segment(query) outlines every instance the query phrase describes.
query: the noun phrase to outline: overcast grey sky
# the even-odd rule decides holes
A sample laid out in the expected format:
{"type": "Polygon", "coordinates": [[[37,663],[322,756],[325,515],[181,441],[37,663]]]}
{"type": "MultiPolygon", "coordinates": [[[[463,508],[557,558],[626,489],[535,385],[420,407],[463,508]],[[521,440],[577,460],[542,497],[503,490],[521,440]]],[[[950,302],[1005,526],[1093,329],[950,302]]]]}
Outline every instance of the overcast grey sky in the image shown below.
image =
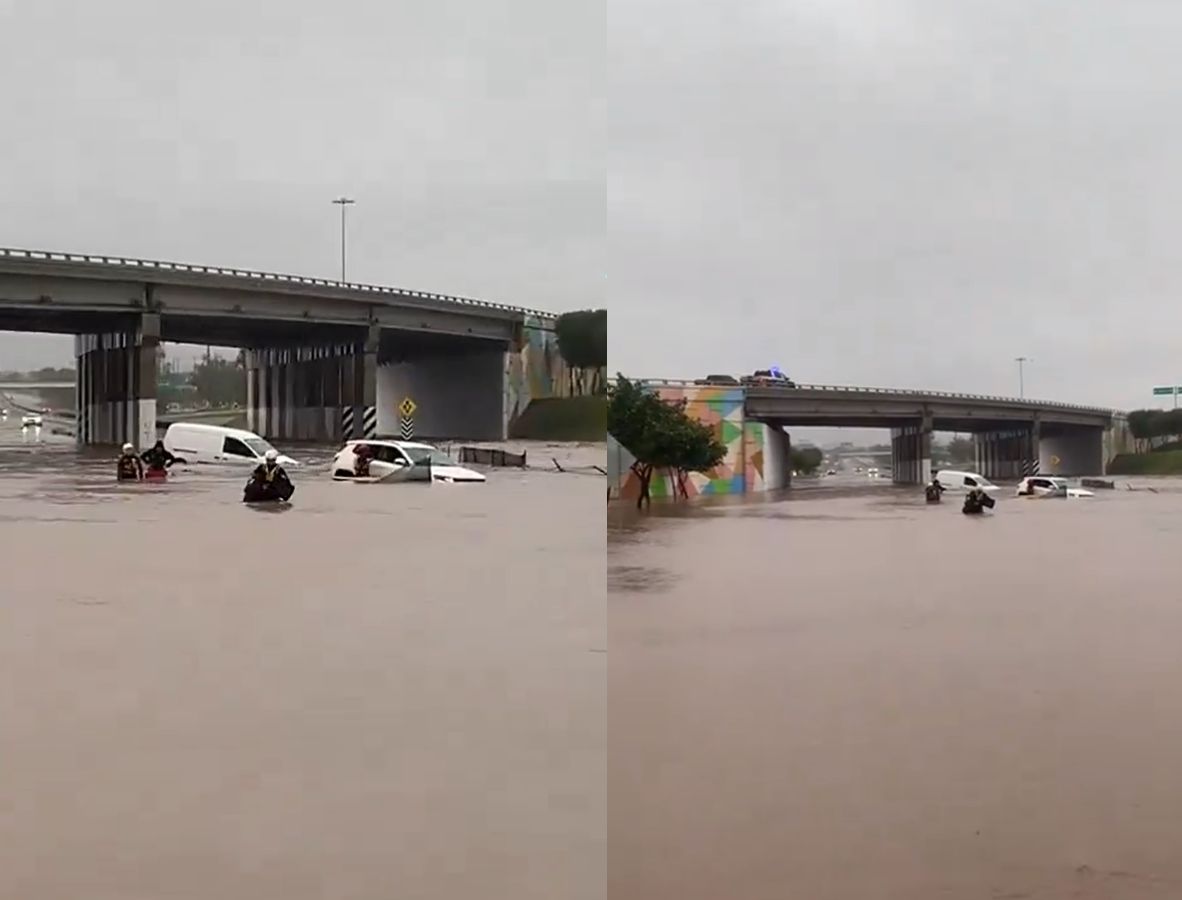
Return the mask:
{"type": "Polygon", "coordinates": [[[999,0],[755,0],[742,4],[675,3],[671,0],[609,0],[609,232],[612,365],[630,375],[689,378],[779,364],[799,381],[1017,393],[1017,356],[1028,356],[1027,395],[1129,407],[1154,403],[1149,389],[1182,375],[1182,5],[1171,2],[999,0]]]}
{"type": "MultiPolygon", "coordinates": [[[[339,217],[330,200],[344,192],[358,201],[349,211],[349,278],[461,294],[560,311],[604,304],[605,47],[603,6],[581,0],[371,0],[163,3],[158,0],[0,0],[0,81],[5,90],[3,138],[0,142],[0,245],[160,258],[335,277],[339,272],[339,217]]],[[[0,370],[70,357],[71,342],[0,335],[0,370]]]]}

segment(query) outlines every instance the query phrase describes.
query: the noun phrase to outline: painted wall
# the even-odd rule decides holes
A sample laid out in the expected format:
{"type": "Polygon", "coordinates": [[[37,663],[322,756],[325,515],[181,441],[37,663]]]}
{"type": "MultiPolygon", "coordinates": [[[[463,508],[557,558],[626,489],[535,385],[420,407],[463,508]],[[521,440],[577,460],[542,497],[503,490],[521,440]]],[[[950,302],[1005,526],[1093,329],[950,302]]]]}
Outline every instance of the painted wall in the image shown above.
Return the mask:
{"type": "MultiPolygon", "coordinates": [[[[689,497],[769,491],[788,487],[790,480],[790,438],[783,430],[760,422],[746,422],[744,414],[744,389],[713,386],[662,387],[657,390],[662,399],[669,401],[687,400],[685,413],[711,426],[726,449],[726,457],[716,468],[704,473],[689,473],[685,487],[689,497]]],[[[673,477],[666,472],[653,475],[649,493],[654,499],[674,496],[673,477]]],[[[636,475],[626,472],[619,496],[635,500],[640,490],[636,475]]]]}
{"type": "MultiPolygon", "coordinates": [[[[533,399],[574,396],[580,392],[569,368],[562,359],[555,333],[542,327],[542,323],[536,317],[526,316],[521,349],[504,353],[504,386],[503,409],[504,432],[507,436],[510,424],[523,413],[533,399]]],[[[584,393],[592,390],[593,372],[583,371],[582,378],[584,393]]],[[[601,380],[604,373],[599,373],[601,380]]]]}
{"type": "Polygon", "coordinates": [[[377,373],[377,428],[380,436],[397,436],[400,426],[398,406],[406,396],[411,397],[417,408],[414,414],[414,437],[424,439],[461,438],[479,440],[500,440],[504,438],[502,411],[504,351],[497,347],[465,354],[425,358],[379,366],[377,373]]]}
{"type": "Polygon", "coordinates": [[[1106,464],[1119,454],[1133,452],[1135,448],[1131,432],[1129,431],[1127,418],[1122,415],[1114,417],[1112,426],[1104,432],[1104,458],[1106,464]]]}
{"type": "Polygon", "coordinates": [[[609,489],[609,496],[614,499],[619,498],[630,476],[630,468],[635,460],[632,454],[609,434],[607,438],[607,474],[609,489]]]}

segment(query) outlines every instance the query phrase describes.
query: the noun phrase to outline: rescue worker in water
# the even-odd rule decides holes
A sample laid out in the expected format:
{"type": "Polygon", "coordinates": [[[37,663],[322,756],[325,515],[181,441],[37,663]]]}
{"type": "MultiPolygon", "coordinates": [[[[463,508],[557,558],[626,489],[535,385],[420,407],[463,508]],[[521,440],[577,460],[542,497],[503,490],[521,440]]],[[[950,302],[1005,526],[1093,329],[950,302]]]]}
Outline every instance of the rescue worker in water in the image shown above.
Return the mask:
{"type": "Polygon", "coordinates": [[[966,514],[979,514],[983,513],[985,508],[984,497],[984,492],[979,488],[973,487],[966,494],[963,507],[962,512],[966,514]]]}
{"type": "Polygon", "coordinates": [[[246,487],[244,499],[249,502],[268,500],[287,500],[294,491],[294,487],[284,469],[278,462],[278,452],[270,448],[265,454],[264,463],[256,467],[246,487]]]}
{"type": "Polygon", "coordinates": [[[163,472],[175,462],[176,458],[166,449],[162,440],[157,440],[153,447],[141,454],[141,460],[147,464],[149,470],[155,472],[163,472]]]}
{"type": "Polygon", "coordinates": [[[117,463],[117,480],[122,481],[128,480],[137,481],[142,480],[144,476],[143,466],[140,457],[136,454],[134,446],[130,443],[125,443],[122,448],[122,452],[117,463]]]}
{"type": "Polygon", "coordinates": [[[925,487],[925,493],[926,501],[930,503],[937,503],[941,501],[941,496],[945,489],[939,480],[938,476],[934,476],[931,483],[925,487]]]}

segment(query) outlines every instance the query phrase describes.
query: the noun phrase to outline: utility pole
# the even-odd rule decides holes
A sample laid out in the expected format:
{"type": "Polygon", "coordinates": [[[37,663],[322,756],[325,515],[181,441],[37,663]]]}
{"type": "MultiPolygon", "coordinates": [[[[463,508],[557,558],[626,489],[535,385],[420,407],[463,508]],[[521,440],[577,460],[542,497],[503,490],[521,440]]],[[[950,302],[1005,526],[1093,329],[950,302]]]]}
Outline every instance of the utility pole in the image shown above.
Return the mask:
{"type": "Polygon", "coordinates": [[[355,204],[355,200],[342,196],[330,202],[340,206],[341,212],[341,281],[346,283],[346,210],[347,206],[355,204]]]}
{"type": "Polygon", "coordinates": [[[1028,357],[1020,356],[1015,358],[1015,360],[1018,364],[1020,395],[1020,399],[1024,399],[1024,363],[1034,361],[1028,357]]]}

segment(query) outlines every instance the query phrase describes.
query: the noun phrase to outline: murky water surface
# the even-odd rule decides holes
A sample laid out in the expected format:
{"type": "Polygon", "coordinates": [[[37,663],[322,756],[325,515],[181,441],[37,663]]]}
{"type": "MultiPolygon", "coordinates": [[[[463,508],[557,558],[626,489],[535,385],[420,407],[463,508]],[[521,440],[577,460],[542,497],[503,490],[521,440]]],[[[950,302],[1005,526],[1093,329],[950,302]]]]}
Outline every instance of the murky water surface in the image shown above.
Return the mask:
{"type": "MultiPolygon", "coordinates": [[[[167,485],[116,485],[111,461],[79,458],[69,446],[23,447],[13,425],[0,432],[0,897],[27,900],[344,900],[406,900],[602,898],[605,878],[605,671],[603,477],[496,469],[484,485],[365,486],[333,483],[326,476],[327,453],[302,452],[294,506],[282,511],[255,510],[239,503],[245,474],[183,470],[167,485]]],[[[601,448],[551,448],[562,459],[604,464],[601,448]]]]}
{"type": "Polygon", "coordinates": [[[1177,574],[1182,525],[1182,481],[1131,480],[1159,492],[1117,490],[1086,500],[1000,500],[993,516],[966,518],[954,502],[926,508],[917,491],[857,483],[776,499],[668,509],[640,519],[615,509],[609,523],[609,818],[610,896],[615,900],[818,900],[966,898],[1182,898],[1182,595],[1177,574]]]}

